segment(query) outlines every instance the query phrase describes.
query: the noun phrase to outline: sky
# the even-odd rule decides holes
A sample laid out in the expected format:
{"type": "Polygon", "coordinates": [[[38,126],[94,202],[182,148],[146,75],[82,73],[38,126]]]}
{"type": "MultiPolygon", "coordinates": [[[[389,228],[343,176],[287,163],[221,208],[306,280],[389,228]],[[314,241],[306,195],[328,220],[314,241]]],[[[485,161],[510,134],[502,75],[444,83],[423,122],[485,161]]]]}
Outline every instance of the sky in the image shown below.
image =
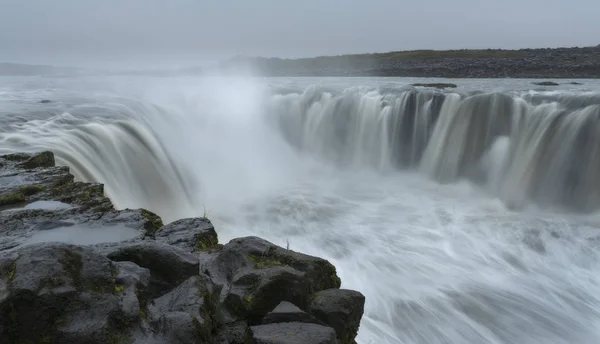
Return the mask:
{"type": "Polygon", "coordinates": [[[127,64],[137,66],[168,63],[174,66],[199,64],[238,55],[278,57],[300,57],[423,49],[561,47],[600,45],[600,0],[403,0],[297,0],[0,0],[0,61],[62,65],[127,64]]]}

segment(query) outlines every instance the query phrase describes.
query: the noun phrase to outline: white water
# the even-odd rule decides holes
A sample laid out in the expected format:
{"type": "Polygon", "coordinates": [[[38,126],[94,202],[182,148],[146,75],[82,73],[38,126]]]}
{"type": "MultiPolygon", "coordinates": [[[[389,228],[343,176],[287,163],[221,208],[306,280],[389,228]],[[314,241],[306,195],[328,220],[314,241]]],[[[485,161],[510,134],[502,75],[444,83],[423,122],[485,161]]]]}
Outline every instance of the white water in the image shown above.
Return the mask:
{"type": "MultiPolygon", "coordinates": [[[[257,235],[284,246],[288,240],[292,249],[324,257],[336,265],[344,287],[360,290],[368,298],[358,343],[597,343],[600,339],[600,268],[598,250],[600,218],[595,214],[577,215],[529,204],[518,212],[508,210],[502,200],[525,197],[517,188],[534,184],[540,176],[556,182],[551,173],[555,161],[564,162],[572,150],[552,148],[550,160],[530,142],[536,135],[521,135],[519,131],[507,131],[505,136],[485,138],[489,145],[474,164],[487,178],[481,185],[460,178],[459,147],[470,147],[467,135],[449,134],[458,128],[453,118],[441,117],[434,129],[427,117],[413,121],[410,144],[406,160],[411,169],[394,169],[393,147],[381,143],[391,140],[383,119],[393,116],[382,100],[399,108],[409,100],[358,89],[348,90],[347,111],[336,112],[331,101],[337,93],[325,94],[302,83],[327,83],[321,80],[169,79],[134,79],[12,80],[0,93],[0,100],[5,109],[0,119],[0,150],[50,149],[82,179],[105,182],[107,192],[119,207],[149,207],[168,220],[203,214],[205,207],[223,242],[241,235],[257,235]],[[339,113],[351,115],[349,141],[332,139],[340,122],[339,113]],[[291,89],[293,94],[270,96],[268,82],[291,89]],[[531,161],[540,161],[548,173],[527,174],[531,161]],[[426,176],[440,170],[452,183],[440,184],[426,176]],[[424,147],[423,132],[433,131],[433,139],[424,147]],[[38,99],[52,99],[55,103],[37,104],[38,99]],[[521,160],[511,171],[506,164],[521,160]],[[306,88],[314,95],[301,96],[306,88]],[[419,161],[420,149],[426,158],[419,161]]],[[[453,113],[463,105],[470,117],[478,115],[457,98],[443,103],[441,113],[453,113]]],[[[343,80],[333,86],[343,88],[378,83],[372,80],[343,80]]],[[[574,167],[587,176],[596,171],[592,161],[574,167]]],[[[541,114],[544,106],[557,108],[558,104],[532,105],[529,114],[541,114]]],[[[561,188],[545,181],[543,190],[551,193],[561,188]]],[[[421,102],[431,108],[430,98],[424,97],[421,102]]],[[[596,186],[591,180],[586,185],[592,192],[596,186]]]]}

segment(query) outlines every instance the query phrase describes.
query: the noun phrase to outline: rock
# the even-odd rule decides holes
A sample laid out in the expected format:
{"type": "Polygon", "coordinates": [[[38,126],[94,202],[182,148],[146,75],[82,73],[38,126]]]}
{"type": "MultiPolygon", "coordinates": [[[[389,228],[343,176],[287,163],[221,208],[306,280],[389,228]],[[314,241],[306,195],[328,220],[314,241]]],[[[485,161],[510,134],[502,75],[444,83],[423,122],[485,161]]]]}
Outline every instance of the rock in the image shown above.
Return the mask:
{"type": "Polygon", "coordinates": [[[49,100],[41,100],[40,103],[51,103],[51,101],[49,100]]]}
{"type": "Polygon", "coordinates": [[[218,247],[218,237],[213,225],[207,218],[188,218],[175,221],[161,228],[156,234],[156,240],[171,245],[179,247],[189,252],[210,250],[218,247]]]}
{"type": "Polygon", "coordinates": [[[545,82],[536,82],[532,83],[535,85],[542,86],[558,86],[559,84],[555,82],[547,81],[543,81],[545,82]]]}
{"type": "Polygon", "coordinates": [[[130,329],[122,326],[119,322],[122,312],[118,298],[114,295],[115,289],[114,277],[116,268],[111,261],[89,249],[71,245],[54,243],[46,243],[26,247],[15,253],[3,255],[0,259],[5,271],[7,262],[11,262],[8,274],[8,294],[0,301],[1,342],[6,339],[10,343],[32,342],[37,343],[109,343],[117,337],[127,337],[130,329]]]}
{"type": "Polygon", "coordinates": [[[152,242],[143,242],[117,247],[115,251],[108,253],[107,257],[114,261],[129,261],[134,263],[151,271],[151,275],[168,284],[157,293],[167,291],[180,284],[188,278],[199,274],[199,259],[193,255],[173,246],[152,242]]]}
{"type": "Polygon", "coordinates": [[[339,288],[340,280],[333,265],[323,259],[306,255],[281,248],[263,239],[255,237],[236,238],[224,246],[211,261],[207,263],[205,271],[216,283],[224,286],[221,297],[228,311],[232,321],[242,319],[247,319],[251,325],[258,324],[263,317],[282,301],[288,301],[301,307],[306,306],[309,295],[317,291],[332,288],[339,288]]]}
{"type": "Polygon", "coordinates": [[[422,87],[441,88],[439,89],[448,88],[456,88],[457,86],[456,84],[446,83],[415,83],[411,85],[415,87],[422,87]]]}
{"type": "Polygon", "coordinates": [[[303,311],[296,306],[286,301],[282,301],[276,308],[265,316],[262,321],[263,325],[264,324],[291,322],[314,323],[324,325],[318,321],[315,317],[303,311]]]}
{"type": "Polygon", "coordinates": [[[171,292],[155,300],[149,309],[152,321],[156,323],[159,330],[170,343],[207,343],[211,338],[211,333],[220,325],[220,309],[219,296],[220,288],[216,286],[205,276],[194,276],[184,282],[171,292]]]}
{"type": "Polygon", "coordinates": [[[251,327],[253,344],[337,344],[336,336],[335,332],[332,328],[314,324],[290,322],[291,323],[281,323],[255,326],[251,327]]]}
{"type": "Polygon", "coordinates": [[[212,344],[247,344],[251,342],[251,334],[250,329],[246,321],[236,321],[238,322],[229,323],[222,326],[217,332],[214,336],[212,340],[212,344]]]}
{"type": "Polygon", "coordinates": [[[360,321],[364,311],[365,297],[359,292],[351,290],[337,289],[328,289],[316,293],[312,295],[307,310],[311,314],[324,323],[334,328],[337,334],[337,337],[340,344],[346,344],[355,343],[354,339],[358,332],[360,321]]]}

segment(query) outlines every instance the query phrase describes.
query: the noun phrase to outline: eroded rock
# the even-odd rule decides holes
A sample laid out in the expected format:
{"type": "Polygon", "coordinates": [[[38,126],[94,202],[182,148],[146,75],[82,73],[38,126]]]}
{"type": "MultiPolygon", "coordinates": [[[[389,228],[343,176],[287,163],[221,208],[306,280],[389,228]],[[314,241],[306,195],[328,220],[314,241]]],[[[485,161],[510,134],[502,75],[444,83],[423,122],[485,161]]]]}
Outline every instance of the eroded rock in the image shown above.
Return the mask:
{"type": "Polygon", "coordinates": [[[179,247],[189,252],[210,250],[218,247],[218,237],[213,225],[207,218],[188,218],[175,221],[161,228],[156,234],[156,240],[171,245],[179,247]]]}
{"type": "Polygon", "coordinates": [[[364,311],[365,297],[360,292],[351,290],[339,289],[328,289],[313,294],[308,305],[307,311],[325,324],[334,328],[336,332],[340,344],[346,344],[355,343],[354,339],[358,332],[360,321],[364,311]]]}
{"type": "Polygon", "coordinates": [[[213,281],[224,286],[222,298],[232,320],[242,319],[246,318],[251,324],[255,324],[282,301],[288,301],[301,307],[305,307],[310,294],[320,290],[340,287],[340,280],[333,265],[323,259],[299,253],[284,249],[258,237],[246,237],[234,239],[224,246],[212,260],[207,264],[205,272],[212,277],[213,281]]]}

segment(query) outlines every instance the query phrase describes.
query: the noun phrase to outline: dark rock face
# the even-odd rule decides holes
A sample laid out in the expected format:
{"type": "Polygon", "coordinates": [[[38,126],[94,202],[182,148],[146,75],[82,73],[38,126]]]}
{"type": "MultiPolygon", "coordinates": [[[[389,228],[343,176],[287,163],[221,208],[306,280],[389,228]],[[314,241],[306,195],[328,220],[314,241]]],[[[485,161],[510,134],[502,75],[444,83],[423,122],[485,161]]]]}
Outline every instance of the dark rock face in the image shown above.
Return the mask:
{"type": "Polygon", "coordinates": [[[340,344],[356,343],[353,341],[357,334],[360,323],[364,310],[365,297],[361,293],[352,290],[334,289],[328,289],[316,293],[312,295],[308,308],[308,312],[327,325],[333,327],[336,331],[340,344]]]}
{"type": "Polygon", "coordinates": [[[37,154],[13,154],[0,156],[0,344],[27,343],[82,343],[87,344],[182,343],[240,344],[255,343],[337,343],[339,339],[348,344],[354,340],[364,305],[361,293],[341,290],[335,267],[325,260],[284,249],[260,238],[252,237],[235,239],[223,246],[218,244],[217,232],[207,218],[183,219],[164,226],[160,217],[144,209],[115,210],[109,199],[104,196],[102,184],[74,182],[66,167],[55,167],[52,152],[37,154]],[[56,232],[69,231],[76,243],[47,242],[56,232]],[[116,231],[120,235],[116,239],[101,241],[89,240],[96,234],[108,235],[116,231]]]}
{"type": "Polygon", "coordinates": [[[457,86],[456,84],[446,83],[414,83],[416,84],[412,84],[412,86],[417,87],[427,87],[444,89],[445,88],[456,88],[457,86]]]}
{"type": "Polygon", "coordinates": [[[532,83],[535,85],[542,86],[558,86],[559,84],[555,82],[549,81],[545,81],[543,82],[536,82],[532,83]]]}
{"type": "Polygon", "coordinates": [[[260,319],[275,307],[282,301],[288,301],[303,307],[307,304],[309,295],[320,290],[340,287],[340,280],[337,276],[335,267],[325,260],[284,249],[257,237],[237,238],[225,245],[205,267],[205,271],[217,283],[223,285],[222,299],[232,320],[243,319],[248,319],[251,324],[258,324],[260,319]]]}
{"type": "Polygon", "coordinates": [[[179,247],[189,252],[210,250],[218,247],[218,237],[213,225],[207,218],[189,218],[175,221],[163,227],[156,234],[156,240],[171,245],[179,247]]]}

